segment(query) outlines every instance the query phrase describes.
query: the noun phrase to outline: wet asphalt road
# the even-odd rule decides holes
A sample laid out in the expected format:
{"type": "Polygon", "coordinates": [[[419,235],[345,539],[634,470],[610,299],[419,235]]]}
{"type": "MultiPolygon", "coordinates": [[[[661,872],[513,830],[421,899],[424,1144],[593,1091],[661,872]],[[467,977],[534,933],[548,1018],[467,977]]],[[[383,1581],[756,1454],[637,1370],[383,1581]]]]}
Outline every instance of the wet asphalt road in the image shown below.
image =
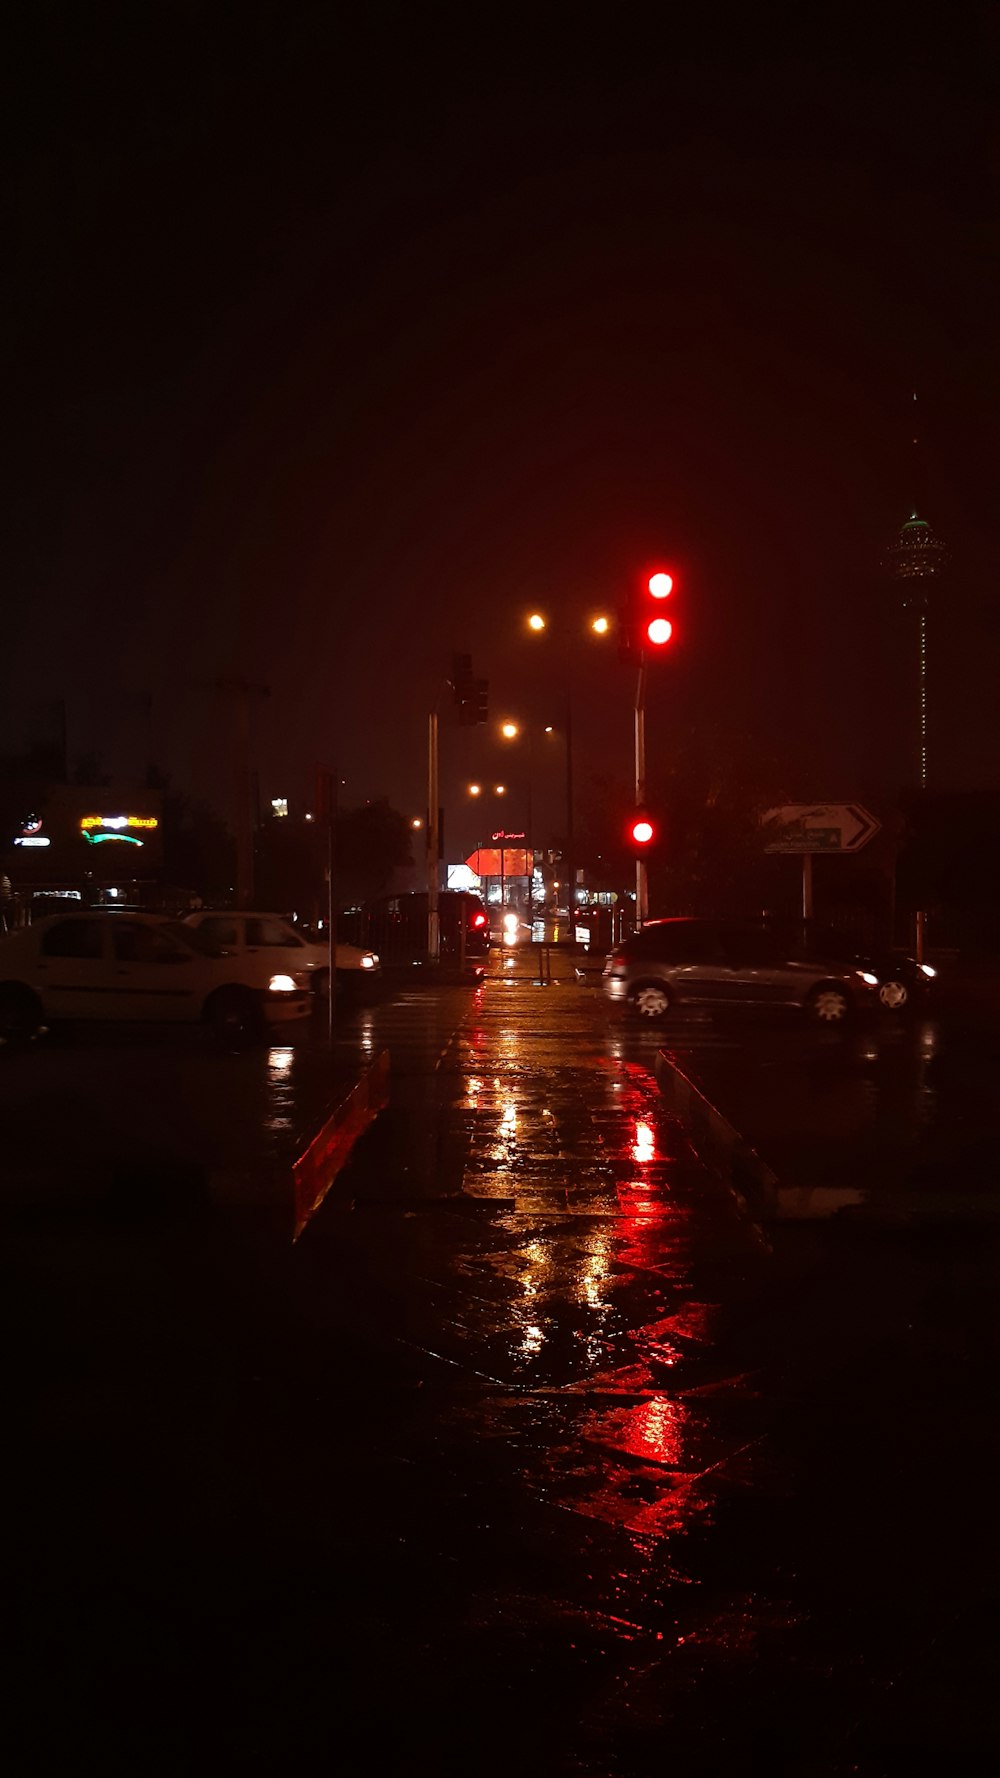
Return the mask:
{"type": "MultiPolygon", "coordinates": [[[[13,1689],[25,1711],[18,1769],[42,1769],[55,1751],[75,1764],[250,1765],[255,1769],[633,1774],[739,1771],[752,1764],[787,1774],[902,1773],[927,1756],[964,1771],[994,1752],[996,1252],[990,1231],[787,1230],[766,1238],[695,1155],[682,1125],[665,1113],[650,1069],[662,1034],[631,1030],[556,957],[553,986],[536,988],[528,954],[498,960],[481,988],[414,989],[356,1018],[355,1040],[393,1052],[393,1099],[294,1252],[264,1253],[242,1243],[226,1220],[194,1215],[22,1231],[7,1257],[13,1498],[7,1596],[18,1636],[13,1689]]],[[[688,1046],[730,1041],[693,1028],[688,1046]]]]}

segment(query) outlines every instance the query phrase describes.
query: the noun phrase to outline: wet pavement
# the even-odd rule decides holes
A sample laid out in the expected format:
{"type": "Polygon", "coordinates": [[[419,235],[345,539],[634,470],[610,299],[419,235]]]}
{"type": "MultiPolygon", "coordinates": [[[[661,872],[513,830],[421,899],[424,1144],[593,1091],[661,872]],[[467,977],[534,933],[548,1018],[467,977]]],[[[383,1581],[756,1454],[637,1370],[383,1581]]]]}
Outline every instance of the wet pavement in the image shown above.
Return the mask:
{"type": "MultiPolygon", "coordinates": [[[[752,1764],[786,1774],[897,1773],[928,1756],[963,1771],[995,1750],[996,1247],[991,1232],[860,1231],[828,1226],[764,1233],[695,1153],[684,1125],[665,1110],[652,1069],[663,1034],[630,1028],[554,951],[538,987],[539,957],[498,954],[480,987],[412,988],[355,1019],[353,1042],[392,1052],[392,1098],[297,1247],[266,1254],[242,1244],[226,1219],[197,1213],[21,1232],[4,1268],[15,1500],[7,1595],[19,1631],[14,1683],[28,1709],[21,1770],[74,1746],[79,1764],[218,1763],[263,1769],[634,1774],[734,1772],[752,1764]]],[[[737,1038],[698,1028],[688,1045],[723,1048],[737,1038]]]]}

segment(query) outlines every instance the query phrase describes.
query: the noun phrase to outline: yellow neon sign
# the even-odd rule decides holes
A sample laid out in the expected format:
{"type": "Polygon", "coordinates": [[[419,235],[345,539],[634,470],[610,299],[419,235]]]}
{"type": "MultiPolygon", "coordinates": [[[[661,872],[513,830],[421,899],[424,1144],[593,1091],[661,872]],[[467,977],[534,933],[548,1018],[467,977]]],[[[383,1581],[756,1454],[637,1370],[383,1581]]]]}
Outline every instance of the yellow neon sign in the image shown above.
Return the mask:
{"type": "Polygon", "coordinates": [[[81,818],[80,823],[81,832],[96,829],[106,829],[112,832],[124,830],[128,828],[148,830],[156,829],[159,825],[158,818],[133,815],[124,815],[108,816],[88,815],[81,818]]]}

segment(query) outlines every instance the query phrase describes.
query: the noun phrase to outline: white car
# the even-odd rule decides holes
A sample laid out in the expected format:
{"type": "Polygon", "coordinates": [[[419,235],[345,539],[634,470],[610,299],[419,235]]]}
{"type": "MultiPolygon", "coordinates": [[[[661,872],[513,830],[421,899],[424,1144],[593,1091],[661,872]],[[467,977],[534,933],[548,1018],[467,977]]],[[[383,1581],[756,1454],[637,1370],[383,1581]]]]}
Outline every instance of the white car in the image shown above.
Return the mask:
{"type": "Polygon", "coordinates": [[[288,965],[277,971],[266,958],[220,956],[183,925],[151,914],[82,910],[45,917],[22,929],[0,937],[0,1043],[27,1039],[49,1023],[65,1020],[206,1022],[224,1035],[243,1036],[308,1016],[310,1003],[308,978],[288,965]]]}
{"type": "MultiPolygon", "coordinates": [[[[234,911],[199,911],[186,916],[183,923],[197,931],[213,946],[239,956],[256,956],[268,960],[273,969],[289,969],[307,974],[314,992],[326,996],[329,988],[329,949],[326,943],[305,938],[285,917],[270,913],[234,911]]],[[[374,979],[380,968],[379,957],[373,952],[353,945],[337,943],[336,948],[337,989],[374,979]]]]}

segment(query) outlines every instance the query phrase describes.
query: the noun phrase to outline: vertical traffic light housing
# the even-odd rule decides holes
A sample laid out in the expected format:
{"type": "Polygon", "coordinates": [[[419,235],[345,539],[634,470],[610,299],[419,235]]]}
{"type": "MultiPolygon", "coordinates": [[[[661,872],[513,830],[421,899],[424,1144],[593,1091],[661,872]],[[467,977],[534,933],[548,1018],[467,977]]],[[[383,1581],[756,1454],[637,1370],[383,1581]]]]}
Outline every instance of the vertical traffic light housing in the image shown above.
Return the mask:
{"type": "Polygon", "coordinates": [[[623,659],[648,663],[662,655],[674,636],[674,626],[667,614],[666,604],[674,590],[675,576],[664,569],[658,568],[636,577],[629,595],[619,613],[620,652],[623,659]]]}
{"type": "Polygon", "coordinates": [[[647,576],[641,602],[641,611],[639,644],[649,658],[660,652],[671,640],[673,633],[673,624],[667,616],[664,607],[673,591],[674,582],[672,574],[659,568],[647,576]]]}
{"type": "Polygon", "coordinates": [[[454,704],[458,707],[460,726],[470,726],[485,723],[488,719],[488,679],[474,677],[471,654],[454,654],[452,662],[452,670],[450,682],[454,704]]]}

